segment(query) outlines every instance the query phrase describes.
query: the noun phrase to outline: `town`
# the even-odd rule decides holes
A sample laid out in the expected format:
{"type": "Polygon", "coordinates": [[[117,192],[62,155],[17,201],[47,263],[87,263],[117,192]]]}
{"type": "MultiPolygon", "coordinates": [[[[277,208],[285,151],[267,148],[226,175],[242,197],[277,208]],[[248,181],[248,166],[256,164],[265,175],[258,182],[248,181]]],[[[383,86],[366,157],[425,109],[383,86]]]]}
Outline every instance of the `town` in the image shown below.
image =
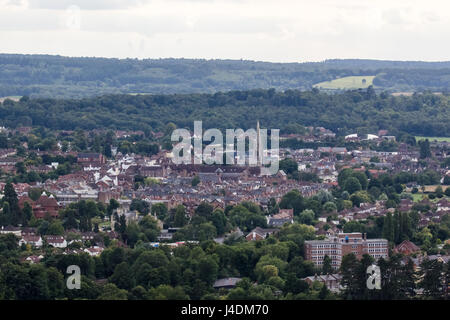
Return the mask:
{"type": "Polygon", "coordinates": [[[382,316],[398,312],[400,320],[421,311],[434,312],[450,299],[450,49],[450,2],[442,0],[419,1],[177,0],[92,0],[86,1],[0,0],[0,303],[16,315],[33,317],[37,314],[99,318],[141,315],[174,319],[274,319],[306,317],[321,318],[382,316]]]}
{"type": "MultiPolygon", "coordinates": [[[[392,281],[384,278],[381,296],[385,298],[444,297],[448,295],[448,275],[450,238],[450,142],[422,140],[409,136],[397,137],[384,130],[364,135],[352,134],[340,137],[324,127],[302,127],[299,133],[280,133],[279,170],[275,175],[261,175],[262,166],[214,164],[174,164],[171,145],[165,142],[176,126],[169,124],[164,132],[97,130],[88,131],[50,130],[37,127],[0,128],[0,159],[2,202],[0,217],[0,249],[7,245],[23,265],[52,267],[58,276],[60,287],[43,298],[57,298],[66,295],[61,278],[69,264],[83,264],[83,274],[93,287],[80,293],[70,292],[71,297],[114,299],[119,298],[139,299],[164,296],[168,299],[228,296],[231,300],[248,297],[332,299],[360,293],[367,277],[364,273],[358,281],[351,277],[360,263],[370,265],[382,260],[382,273],[396,268],[408,285],[408,291],[393,292],[392,281]],[[172,272],[190,272],[192,280],[180,279],[172,272]],[[191,262],[197,254],[200,264],[191,262]],[[107,288],[96,296],[99,287],[107,288]],[[256,288],[247,287],[254,281],[256,288]]],[[[2,294],[6,298],[27,298],[26,294],[13,289],[2,294]]],[[[6,273],[6,284],[15,275],[6,273]]]]}

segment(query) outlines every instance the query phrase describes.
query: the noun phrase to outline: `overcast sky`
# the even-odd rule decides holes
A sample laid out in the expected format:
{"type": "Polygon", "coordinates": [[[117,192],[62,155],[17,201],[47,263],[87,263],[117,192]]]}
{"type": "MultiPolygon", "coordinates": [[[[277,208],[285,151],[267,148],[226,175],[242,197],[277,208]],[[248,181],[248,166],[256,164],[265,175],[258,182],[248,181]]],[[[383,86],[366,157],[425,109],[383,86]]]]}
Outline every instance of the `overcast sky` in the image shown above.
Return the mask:
{"type": "Polygon", "coordinates": [[[149,58],[196,58],[243,59],[279,62],[319,61],[334,58],[370,58],[374,59],[439,61],[450,60],[450,2],[446,0],[409,1],[403,0],[309,0],[90,0],[72,1],[68,0],[0,0],[0,53],[33,53],[58,54],[68,56],[87,56],[149,58]]]}

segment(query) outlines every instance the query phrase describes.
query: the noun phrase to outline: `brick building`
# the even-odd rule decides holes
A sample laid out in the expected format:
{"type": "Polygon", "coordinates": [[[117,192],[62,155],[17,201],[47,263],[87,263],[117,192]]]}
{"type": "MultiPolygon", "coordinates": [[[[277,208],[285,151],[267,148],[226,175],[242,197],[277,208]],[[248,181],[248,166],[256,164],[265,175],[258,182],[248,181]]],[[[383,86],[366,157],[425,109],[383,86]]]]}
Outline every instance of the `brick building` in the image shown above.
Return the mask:
{"type": "Polygon", "coordinates": [[[102,154],[98,153],[79,153],[77,156],[77,162],[82,165],[85,166],[93,165],[94,166],[100,166],[105,163],[106,163],[106,159],[105,158],[102,154]]]}
{"type": "Polygon", "coordinates": [[[44,192],[37,201],[33,201],[33,200],[26,196],[21,197],[18,202],[19,207],[23,210],[25,202],[27,202],[31,205],[34,216],[38,219],[42,219],[46,217],[47,213],[51,217],[56,218],[59,216],[58,212],[61,207],[53,196],[54,195],[47,196],[44,192]]]}
{"type": "Polygon", "coordinates": [[[364,254],[368,254],[377,260],[382,257],[387,259],[388,255],[388,240],[384,239],[366,239],[366,235],[361,233],[342,233],[324,240],[319,240],[305,241],[305,253],[306,259],[313,262],[316,267],[321,267],[323,263],[323,260],[326,254],[331,258],[333,268],[337,269],[340,267],[342,259],[345,255],[352,253],[360,260],[364,254]]]}
{"type": "Polygon", "coordinates": [[[397,253],[401,253],[405,255],[411,255],[415,253],[419,253],[420,252],[420,248],[418,247],[413,243],[407,240],[404,240],[404,241],[394,248],[394,252],[397,253]]]}

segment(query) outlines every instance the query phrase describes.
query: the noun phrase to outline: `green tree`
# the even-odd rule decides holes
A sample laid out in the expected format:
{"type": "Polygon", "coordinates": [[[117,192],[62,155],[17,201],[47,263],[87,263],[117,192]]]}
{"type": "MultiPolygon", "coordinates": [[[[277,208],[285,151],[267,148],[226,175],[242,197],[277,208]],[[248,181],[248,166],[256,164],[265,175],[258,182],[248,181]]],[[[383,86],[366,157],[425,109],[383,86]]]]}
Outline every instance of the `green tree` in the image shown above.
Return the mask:
{"type": "Polygon", "coordinates": [[[100,296],[96,299],[101,300],[126,300],[128,299],[128,295],[127,291],[123,289],[119,289],[116,285],[112,283],[108,283],[102,288],[102,292],[100,296]]]}
{"type": "Polygon", "coordinates": [[[351,176],[357,178],[360,183],[361,187],[362,190],[366,190],[368,185],[368,180],[366,174],[362,172],[354,172],[351,176]]]}
{"type": "Polygon", "coordinates": [[[341,280],[341,284],[344,289],[342,293],[346,299],[357,299],[359,294],[358,277],[357,278],[358,272],[359,262],[354,254],[349,254],[344,256],[341,263],[340,270],[342,276],[341,280]]]}
{"type": "Polygon", "coordinates": [[[395,228],[393,219],[391,211],[390,213],[389,211],[385,217],[384,221],[382,234],[384,239],[386,239],[390,241],[394,241],[395,233],[395,228]]]}
{"type": "Polygon", "coordinates": [[[450,175],[445,175],[443,181],[443,185],[450,185],[450,175]]]}
{"type": "Polygon", "coordinates": [[[443,273],[444,269],[443,267],[443,263],[437,260],[430,260],[426,259],[421,263],[421,267],[420,278],[422,279],[419,284],[419,287],[423,289],[426,296],[433,298],[441,298],[443,295],[443,282],[444,284],[443,273]]]}
{"type": "Polygon", "coordinates": [[[198,175],[195,175],[191,182],[191,184],[194,188],[195,187],[200,183],[200,179],[198,175]]]}
{"type": "Polygon", "coordinates": [[[168,212],[168,209],[166,204],[162,203],[157,203],[151,206],[151,214],[157,217],[158,219],[163,220],[165,219],[168,212]]]}
{"type": "Polygon", "coordinates": [[[2,198],[3,203],[8,202],[11,216],[11,220],[10,223],[14,225],[17,225],[22,222],[21,211],[18,204],[18,199],[17,194],[13,186],[9,181],[5,186],[4,189],[4,195],[3,200],[2,198]]]}
{"type": "Polygon", "coordinates": [[[214,209],[211,205],[205,202],[202,202],[195,210],[195,214],[201,217],[204,217],[206,220],[210,220],[211,217],[214,209]]]}
{"type": "Polygon", "coordinates": [[[436,187],[435,192],[436,197],[438,198],[442,198],[444,194],[443,189],[441,186],[437,186],[439,187],[436,187]]]}
{"type": "Polygon", "coordinates": [[[64,235],[64,228],[61,221],[59,220],[53,220],[50,224],[48,228],[46,233],[50,235],[60,235],[58,236],[64,235]]]}
{"type": "Polygon", "coordinates": [[[113,214],[114,210],[116,210],[120,205],[117,200],[114,199],[110,199],[109,203],[107,207],[107,215],[110,216],[113,214]]]}
{"type": "Polygon", "coordinates": [[[160,229],[157,222],[152,216],[148,215],[147,215],[139,222],[140,232],[141,230],[147,239],[147,241],[156,241],[157,238],[160,232],[160,229]]]}
{"type": "Polygon", "coordinates": [[[31,205],[27,202],[24,203],[23,214],[23,221],[22,225],[28,225],[28,224],[31,219],[33,215],[33,213],[31,205]]]}
{"type": "Polygon", "coordinates": [[[352,176],[345,180],[343,189],[351,194],[352,194],[363,189],[362,188],[360,181],[356,178],[352,176]]]}
{"type": "Polygon", "coordinates": [[[330,293],[330,292],[325,284],[322,284],[322,287],[319,293],[318,298],[321,300],[326,300],[330,293]]]}
{"type": "Polygon", "coordinates": [[[183,205],[179,205],[176,209],[174,219],[174,227],[182,227],[186,225],[188,221],[186,214],[185,208],[183,205]]]}
{"type": "Polygon", "coordinates": [[[358,191],[356,192],[350,196],[350,200],[352,201],[353,206],[360,206],[361,203],[370,203],[371,201],[370,197],[367,191],[358,191]]]}
{"type": "Polygon", "coordinates": [[[325,255],[323,259],[322,272],[324,274],[332,274],[334,270],[333,270],[332,266],[332,262],[331,258],[327,255],[325,255]]]}
{"type": "Polygon", "coordinates": [[[128,290],[132,289],[134,286],[134,280],[131,276],[130,268],[128,264],[129,263],[123,262],[116,266],[113,274],[110,279],[110,283],[111,282],[117,286],[118,288],[128,290]]]}
{"type": "Polygon", "coordinates": [[[210,285],[214,284],[213,283],[217,278],[219,267],[217,262],[214,258],[213,256],[209,255],[199,260],[198,264],[197,277],[210,285]]]}
{"type": "Polygon", "coordinates": [[[304,224],[311,225],[314,219],[315,215],[313,211],[309,209],[306,209],[300,213],[299,218],[298,218],[300,223],[304,224]]]}
{"type": "Polygon", "coordinates": [[[420,158],[423,159],[430,157],[431,157],[431,153],[429,141],[428,139],[424,139],[426,140],[421,140],[419,141],[420,153],[420,158]]]}
{"type": "Polygon", "coordinates": [[[294,189],[285,194],[282,198],[280,202],[279,207],[282,209],[291,209],[291,207],[294,211],[294,215],[299,215],[305,208],[304,199],[301,194],[300,191],[294,189]]]}
{"type": "Polygon", "coordinates": [[[37,201],[40,197],[42,193],[43,190],[40,188],[30,188],[29,192],[28,190],[28,195],[33,201],[37,201]]]}
{"type": "Polygon", "coordinates": [[[153,288],[149,290],[149,296],[151,300],[187,300],[190,298],[189,297],[185,292],[181,286],[178,286],[174,288],[168,285],[160,285],[159,287],[153,288]]]}
{"type": "Polygon", "coordinates": [[[330,201],[324,204],[323,209],[326,213],[336,212],[337,211],[337,207],[335,203],[330,201]]]}
{"type": "Polygon", "coordinates": [[[0,213],[0,224],[3,226],[7,226],[11,224],[13,220],[9,203],[6,200],[3,204],[2,210],[0,213]]]}
{"type": "Polygon", "coordinates": [[[344,185],[346,180],[352,176],[353,172],[353,170],[349,168],[344,168],[346,169],[341,170],[338,175],[338,182],[339,186],[345,190],[344,185]]]}
{"type": "Polygon", "coordinates": [[[216,228],[218,236],[223,234],[227,231],[226,229],[227,223],[227,219],[223,211],[219,209],[215,209],[212,214],[211,221],[216,228]]]}
{"type": "Polygon", "coordinates": [[[55,268],[54,267],[50,267],[46,269],[49,297],[51,299],[56,299],[63,298],[64,296],[64,290],[65,286],[64,279],[63,275],[55,268]]]}
{"type": "Polygon", "coordinates": [[[297,171],[298,171],[298,165],[296,161],[292,159],[288,158],[284,159],[279,162],[279,169],[284,171],[287,174],[292,174],[297,171]]]}

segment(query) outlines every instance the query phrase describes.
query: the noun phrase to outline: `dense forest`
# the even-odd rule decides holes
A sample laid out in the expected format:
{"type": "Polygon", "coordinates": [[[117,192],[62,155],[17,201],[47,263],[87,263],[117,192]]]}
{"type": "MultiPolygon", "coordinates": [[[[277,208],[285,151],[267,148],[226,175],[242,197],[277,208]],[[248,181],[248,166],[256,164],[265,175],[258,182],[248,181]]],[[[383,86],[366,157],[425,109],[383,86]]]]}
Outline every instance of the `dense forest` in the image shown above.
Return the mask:
{"type": "Polygon", "coordinates": [[[282,133],[289,133],[288,128],[298,125],[311,126],[322,126],[341,135],[357,132],[361,134],[376,133],[380,129],[388,129],[393,136],[402,133],[427,136],[450,136],[450,99],[448,95],[438,95],[427,92],[410,96],[393,96],[385,92],[377,94],[371,86],[367,89],[348,91],[337,94],[328,94],[315,89],[310,91],[290,90],[282,91],[260,89],[247,91],[218,92],[213,94],[130,95],[106,95],[98,97],[78,99],[22,98],[17,102],[7,99],[0,106],[0,125],[9,127],[26,126],[43,126],[49,129],[123,129],[150,131],[163,131],[171,121],[178,127],[192,128],[194,120],[203,120],[203,129],[210,128],[254,128],[258,119],[263,128],[280,128],[282,133]]]}
{"type": "Polygon", "coordinates": [[[0,54],[0,97],[9,96],[70,97],[75,98],[115,93],[150,93],[154,94],[183,93],[211,93],[219,91],[242,90],[261,88],[265,89],[274,88],[278,90],[292,89],[309,90],[314,84],[346,76],[369,75],[376,76],[374,83],[377,89],[397,91],[418,91],[423,90],[446,91],[450,84],[450,62],[413,62],[362,60],[353,59],[345,60],[327,60],[323,62],[297,63],[276,63],[235,60],[175,59],[131,59],[81,58],[41,55],[0,54]]]}

